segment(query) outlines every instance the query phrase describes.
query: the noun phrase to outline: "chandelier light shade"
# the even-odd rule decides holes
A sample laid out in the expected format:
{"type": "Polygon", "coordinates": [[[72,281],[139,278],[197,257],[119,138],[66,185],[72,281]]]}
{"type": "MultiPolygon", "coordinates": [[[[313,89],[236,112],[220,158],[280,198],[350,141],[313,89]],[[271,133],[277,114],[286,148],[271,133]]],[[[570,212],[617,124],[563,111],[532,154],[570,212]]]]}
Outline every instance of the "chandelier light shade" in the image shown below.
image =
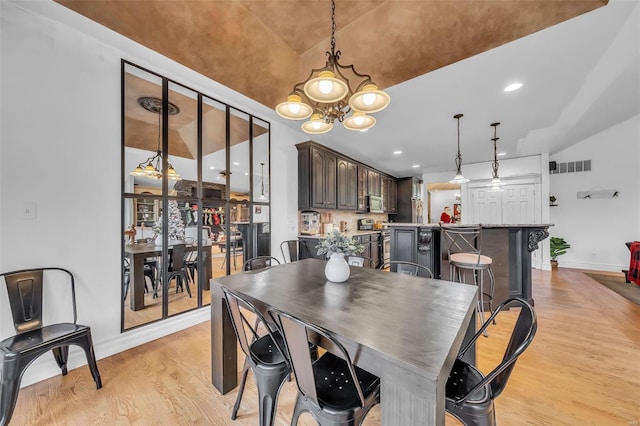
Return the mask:
{"type": "Polygon", "coordinates": [[[494,160],[492,164],[492,179],[488,185],[490,187],[489,192],[497,192],[504,191],[502,187],[503,183],[500,179],[498,173],[498,168],[499,166],[497,156],[497,142],[499,139],[497,136],[497,126],[501,124],[499,122],[495,122],[490,125],[494,128],[494,137],[491,139],[493,143],[494,160]]]}
{"type": "Polygon", "coordinates": [[[462,163],[462,158],[460,148],[460,120],[463,116],[463,114],[457,114],[452,117],[457,120],[457,154],[455,159],[456,169],[457,169],[455,177],[448,183],[457,184],[461,184],[469,182],[469,179],[465,178],[462,173],[461,169],[462,163]]]}
{"type": "Polygon", "coordinates": [[[373,117],[364,113],[364,112],[355,111],[351,116],[344,120],[343,125],[346,128],[350,130],[355,130],[364,131],[372,127],[376,124],[376,119],[373,117]]]}
{"type": "Polygon", "coordinates": [[[335,21],[335,0],[331,1],[332,11],[331,50],[326,52],[328,58],[324,67],[312,70],[306,80],[295,84],[286,101],[277,105],[275,109],[278,114],[285,119],[300,120],[311,117],[309,121],[302,124],[302,130],[308,133],[315,134],[325,133],[331,130],[335,121],[343,123],[344,127],[350,130],[363,131],[373,126],[377,120],[367,114],[378,112],[387,107],[390,102],[390,95],[380,90],[372,80],[370,75],[358,73],[353,65],[342,65],[339,61],[342,52],[335,49],[336,42],[335,37],[336,26],[335,21]],[[321,120],[326,125],[320,125],[321,120]]]}
{"type": "MultiPolygon", "coordinates": [[[[156,153],[154,155],[138,165],[134,170],[129,175],[145,177],[151,179],[158,180],[162,179],[162,173],[161,169],[162,159],[161,143],[162,127],[162,100],[154,97],[142,97],[138,99],[138,104],[143,108],[151,112],[158,114],[158,143],[156,153]]],[[[181,176],[173,167],[170,162],[168,164],[167,175],[170,180],[182,180],[181,176]]],[[[178,114],[180,110],[176,105],[169,103],[168,110],[169,115],[174,115],[178,114]]]]}
{"type": "Polygon", "coordinates": [[[333,123],[325,120],[317,113],[311,116],[310,120],[302,124],[302,128],[306,133],[313,134],[320,134],[328,132],[333,128],[333,123]]]}
{"type": "Polygon", "coordinates": [[[313,109],[307,104],[303,103],[300,96],[295,94],[288,96],[287,101],[279,104],[276,108],[276,112],[282,117],[287,119],[296,120],[300,120],[308,118],[312,115],[313,109]]]}

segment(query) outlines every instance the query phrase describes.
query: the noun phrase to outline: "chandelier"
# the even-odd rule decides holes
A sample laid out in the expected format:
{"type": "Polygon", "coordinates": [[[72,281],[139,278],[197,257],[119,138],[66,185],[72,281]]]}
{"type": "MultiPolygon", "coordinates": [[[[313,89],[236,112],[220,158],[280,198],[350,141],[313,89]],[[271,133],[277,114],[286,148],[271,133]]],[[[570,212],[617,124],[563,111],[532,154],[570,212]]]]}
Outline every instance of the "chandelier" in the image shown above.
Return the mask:
{"type": "MultiPolygon", "coordinates": [[[[161,169],[162,159],[161,143],[162,127],[161,123],[162,117],[162,100],[154,97],[140,97],[137,101],[141,107],[151,112],[158,114],[158,141],[156,153],[154,155],[138,165],[129,175],[140,176],[156,180],[162,179],[162,173],[161,169]]],[[[176,171],[170,163],[168,163],[167,175],[170,180],[182,180],[181,176],[176,171]]],[[[169,102],[168,105],[168,115],[175,115],[179,113],[179,108],[175,105],[169,102]]]]}
{"type": "Polygon", "coordinates": [[[498,168],[499,166],[497,158],[497,142],[499,139],[497,136],[497,126],[501,124],[499,122],[495,122],[490,125],[494,128],[494,136],[491,140],[493,141],[494,159],[492,166],[492,179],[488,186],[490,186],[489,192],[496,192],[503,191],[502,187],[503,183],[500,179],[498,175],[498,168]]]}
{"type": "Polygon", "coordinates": [[[346,129],[364,131],[370,128],[376,123],[376,119],[369,114],[381,111],[390,104],[390,95],[378,89],[377,85],[373,82],[370,75],[357,73],[353,65],[343,65],[339,62],[341,51],[335,51],[336,42],[335,37],[335,1],[331,0],[332,9],[331,50],[326,52],[328,58],[324,67],[312,70],[306,80],[295,84],[286,101],[277,105],[275,110],[281,117],[292,120],[303,120],[310,117],[310,120],[302,124],[302,130],[311,134],[319,134],[329,132],[333,127],[334,121],[341,122],[346,129]],[[351,86],[349,78],[355,81],[359,81],[354,91],[351,86]]]}
{"type": "Polygon", "coordinates": [[[462,158],[460,148],[460,120],[463,116],[463,114],[457,114],[452,117],[457,120],[457,154],[455,160],[457,171],[454,179],[450,180],[450,183],[455,184],[460,184],[469,182],[469,179],[465,178],[462,173],[461,169],[462,163],[462,158]]]}

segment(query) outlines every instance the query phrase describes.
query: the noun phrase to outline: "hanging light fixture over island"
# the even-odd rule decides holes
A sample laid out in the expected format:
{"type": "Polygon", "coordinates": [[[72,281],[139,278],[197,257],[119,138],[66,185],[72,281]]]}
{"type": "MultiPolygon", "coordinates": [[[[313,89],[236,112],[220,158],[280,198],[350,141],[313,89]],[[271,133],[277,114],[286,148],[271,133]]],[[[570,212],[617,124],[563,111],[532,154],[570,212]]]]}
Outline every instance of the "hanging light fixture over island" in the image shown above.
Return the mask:
{"type": "Polygon", "coordinates": [[[373,82],[370,75],[358,73],[353,65],[343,65],[339,63],[341,52],[335,50],[336,41],[335,36],[335,1],[331,0],[332,10],[331,50],[326,52],[328,58],[324,68],[313,69],[306,80],[296,84],[285,102],[278,104],[275,109],[281,117],[292,120],[303,120],[310,117],[310,120],[302,124],[302,130],[311,134],[318,134],[325,133],[331,130],[335,121],[341,122],[346,129],[364,131],[376,124],[376,119],[368,114],[381,111],[390,104],[390,95],[378,89],[377,85],[373,82]],[[360,81],[354,91],[351,87],[349,81],[360,81]]]}

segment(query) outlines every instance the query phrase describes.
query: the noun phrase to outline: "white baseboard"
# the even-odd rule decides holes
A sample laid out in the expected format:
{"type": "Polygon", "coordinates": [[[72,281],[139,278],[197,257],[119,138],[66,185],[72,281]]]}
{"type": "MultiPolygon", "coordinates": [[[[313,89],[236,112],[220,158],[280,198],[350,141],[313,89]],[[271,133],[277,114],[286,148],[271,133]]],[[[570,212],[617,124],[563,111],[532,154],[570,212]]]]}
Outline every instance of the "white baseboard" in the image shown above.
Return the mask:
{"type": "MultiPolygon", "coordinates": [[[[206,306],[201,309],[179,315],[174,318],[161,321],[122,333],[115,338],[98,343],[94,343],[94,351],[98,360],[110,356],[190,327],[210,319],[210,307],[206,306]]],[[[36,360],[27,368],[21,382],[21,388],[60,374],[60,370],[52,355],[45,354],[36,360]]],[[[84,351],[73,344],[69,349],[68,370],[70,370],[88,365],[84,351]]]]}
{"type": "Polygon", "coordinates": [[[624,269],[628,269],[628,265],[624,266],[625,265],[601,264],[588,263],[580,262],[571,262],[559,261],[559,267],[569,268],[574,269],[579,269],[599,271],[612,272],[620,272],[624,269]]]}

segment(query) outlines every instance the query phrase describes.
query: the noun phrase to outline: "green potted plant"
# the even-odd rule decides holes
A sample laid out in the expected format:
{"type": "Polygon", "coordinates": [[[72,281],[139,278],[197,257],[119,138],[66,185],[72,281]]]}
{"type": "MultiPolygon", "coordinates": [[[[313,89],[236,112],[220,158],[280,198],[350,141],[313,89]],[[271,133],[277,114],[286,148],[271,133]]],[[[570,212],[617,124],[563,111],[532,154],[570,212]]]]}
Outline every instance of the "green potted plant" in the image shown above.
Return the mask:
{"type": "Polygon", "coordinates": [[[559,237],[550,237],[550,248],[551,266],[552,270],[557,270],[558,266],[557,258],[567,252],[567,249],[571,247],[563,238],[559,237]]]}

